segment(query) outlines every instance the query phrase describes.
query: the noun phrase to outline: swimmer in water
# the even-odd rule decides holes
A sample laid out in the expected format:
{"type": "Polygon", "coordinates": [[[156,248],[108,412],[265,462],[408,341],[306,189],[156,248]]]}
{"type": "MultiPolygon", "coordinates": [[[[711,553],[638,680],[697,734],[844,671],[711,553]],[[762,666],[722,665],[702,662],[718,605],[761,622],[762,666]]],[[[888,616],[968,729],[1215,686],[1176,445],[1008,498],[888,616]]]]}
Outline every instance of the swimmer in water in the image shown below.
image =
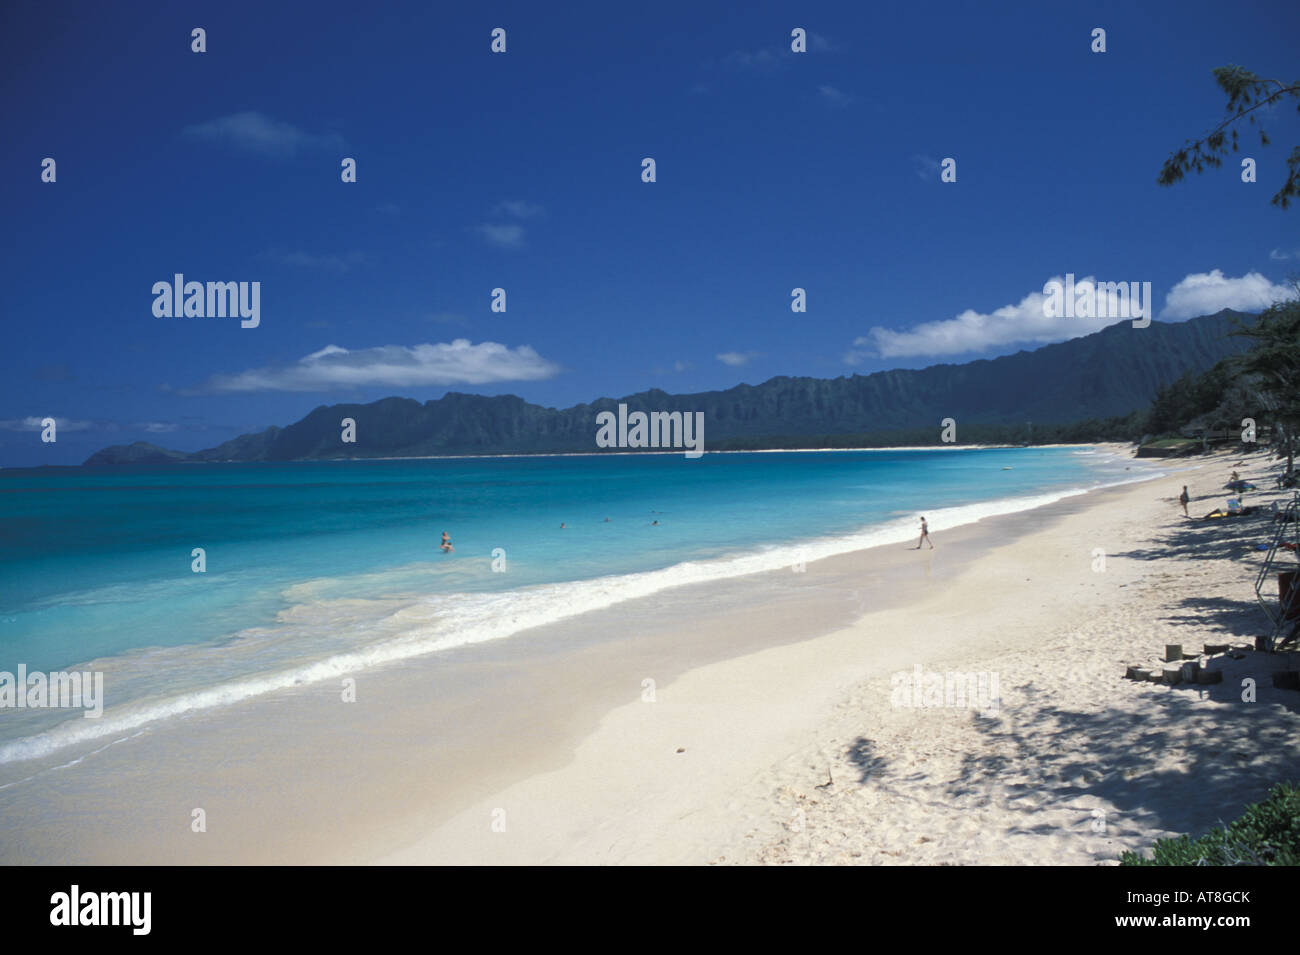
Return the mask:
{"type": "Polygon", "coordinates": [[[451,543],[448,533],[445,530],[442,534],[442,537],[440,546],[440,550],[445,553],[449,553],[454,551],[454,548],[451,543]]]}
{"type": "Polygon", "coordinates": [[[566,526],[564,522],[562,522],[560,526],[560,529],[565,529],[565,525],[566,526]]]}

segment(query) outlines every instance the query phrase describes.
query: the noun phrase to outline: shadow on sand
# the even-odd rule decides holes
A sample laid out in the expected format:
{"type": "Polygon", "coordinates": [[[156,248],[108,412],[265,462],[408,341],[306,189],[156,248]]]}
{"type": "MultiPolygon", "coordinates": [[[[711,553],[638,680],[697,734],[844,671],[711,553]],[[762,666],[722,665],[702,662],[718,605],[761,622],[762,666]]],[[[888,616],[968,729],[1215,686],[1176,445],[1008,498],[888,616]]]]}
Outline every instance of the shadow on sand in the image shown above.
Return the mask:
{"type": "MultiPolygon", "coordinates": [[[[945,786],[950,799],[983,789],[1009,764],[1016,764],[1028,779],[1003,791],[1010,799],[1022,794],[1033,804],[1062,806],[1080,799],[1105,800],[1133,823],[1197,836],[1238,816],[1245,805],[1264,799],[1273,783],[1300,779],[1295,757],[1294,724],[1272,718],[1279,704],[1295,713],[1299,694],[1289,691],[1264,691],[1269,677],[1259,680],[1261,702],[1243,703],[1241,681],[1225,676],[1224,684],[1183,689],[1156,687],[1135,735],[1131,711],[1111,706],[1099,712],[1081,712],[1038,701],[1030,725],[1002,719],[981,722],[990,741],[984,752],[965,755],[959,775],[945,786]],[[1204,696],[1238,707],[1232,719],[1195,705],[1204,696]],[[1190,739],[1202,740],[1197,746],[1179,747],[1176,759],[1172,745],[1190,739]]],[[[1059,832],[1056,823],[1030,823],[1038,813],[1026,813],[1026,824],[1011,831],[1023,833],[1059,832]]]]}

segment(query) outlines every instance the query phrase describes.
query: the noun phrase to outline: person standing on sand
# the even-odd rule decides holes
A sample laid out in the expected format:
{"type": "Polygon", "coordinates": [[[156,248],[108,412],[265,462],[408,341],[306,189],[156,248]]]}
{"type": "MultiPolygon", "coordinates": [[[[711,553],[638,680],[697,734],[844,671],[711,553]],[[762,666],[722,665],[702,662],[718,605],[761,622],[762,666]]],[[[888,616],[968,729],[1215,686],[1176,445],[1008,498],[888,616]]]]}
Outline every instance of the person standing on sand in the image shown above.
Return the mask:
{"type": "Polygon", "coordinates": [[[923,543],[929,543],[930,548],[934,549],[932,542],[929,542],[928,525],[923,515],[920,519],[920,536],[917,547],[913,549],[921,550],[923,543]]]}
{"type": "Polygon", "coordinates": [[[1185,516],[1189,516],[1188,511],[1188,505],[1190,498],[1188,492],[1187,486],[1183,486],[1182,492],[1179,498],[1179,500],[1184,511],[1185,516]]]}

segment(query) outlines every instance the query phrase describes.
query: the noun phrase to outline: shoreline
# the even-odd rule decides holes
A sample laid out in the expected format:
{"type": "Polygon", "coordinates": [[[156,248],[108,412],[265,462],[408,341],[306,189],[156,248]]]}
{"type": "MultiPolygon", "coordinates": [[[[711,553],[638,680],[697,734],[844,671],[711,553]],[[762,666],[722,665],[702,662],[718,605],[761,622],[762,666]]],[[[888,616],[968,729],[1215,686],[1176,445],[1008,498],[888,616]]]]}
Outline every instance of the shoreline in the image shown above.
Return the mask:
{"type": "MultiPolygon", "coordinates": [[[[113,742],[78,768],[77,775],[50,776],[0,793],[0,811],[21,822],[21,841],[3,854],[44,861],[143,862],[351,862],[408,859],[425,833],[442,831],[491,795],[579,764],[588,740],[623,703],[640,698],[643,680],[652,678],[667,699],[693,671],[844,632],[865,609],[921,602],[937,577],[945,582],[1048,519],[1091,509],[1102,497],[1151,486],[1145,481],[1067,497],[1047,506],[991,517],[943,533],[938,552],[926,551],[923,565],[898,544],[826,557],[799,575],[774,571],[681,587],[668,601],[654,595],[512,637],[509,660],[492,643],[364,674],[357,680],[359,705],[339,710],[336,687],[321,683],[248,701],[237,710],[208,711],[113,742]],[[220,845],[190,836],[184,801],[225,818],[228,836],[220,845]],[[61,819],[93,819],[92,837],[60,850],[61,819]],[[103,792],[112,790],[129,810],[105,810],[103,792]],[[160,790],[148,766],[168,765],[168,783],[160,790]],[[158,834],[158,815],[171,815],[179,827],[169,834],[158,834]],[[238,786],[213,766],[237,767],[238,786]]],[[[802,713],[789,712],[789,725],[813,729],[802,713]]],[[[487,861],[469,841],[463,861],[487,861]]],[[[435,856],[445,862],[455,853],[439,847],[435,856]]]]}
{"type": "MultiPolygon", "coordinates": [[[[138,730],[162,718],[172,718],[239,705],[302,683],[320,683],[352,674],[368,674],[388,665],[408,663],[455,648],[456,644],[435,648],[381,643],[350,650],[337,649],[328,655],[273,672],[252,672],[215,684],[195,686],[182,695],[127,702],[127,711],[110,712],[101,720],[88,725],[74,719],[38,731],[32,738],[0,740],[0,753],[31,751],[35,755],[0,765],[0,789],[11,781],[8,766],[53,757],[73,746],[94,745],[94,741],[138,730]]],[[[799,561],[807,563],[897,544],[913,534],[911,527],[899,534],[898,518],[870,523],[852,532],[792,539],[784,549],[758,548],[700,560],[686,558],[664,567],[546,585],[593,589],[604,592],[616,585],[655,579],[651,598],[662,595],[665,599],[682,589],[780,571],[799,561]],[[692,568],[691,578],[677,579],[672,574],[692,568]]],[[[931,515],[947,533],[1004,516],[1034,511],[1061,500],[1151,480],[1170,469],[1161,461],[1135,464],[1135,475],[1106,484],[1019,493],[940,508],[931,515]],[[1038,504],[1040,497],[1056,499],[1038,504]]],[[[622,594],[609,606],[584,609],[557,619],[523,623],[510,632],[466,641],[462,646],[508,642],[539,627],[577,625],[584,614],[615,608],[642,599],[622,594]]],[[[140,647],[119,656],[82,660],[70,666],[74,669],[112,672],[120,667],[132,668],[141,655],[185,652],[186,644],[176,648],[140,647]]],[[[188,666],[219,666],[222,661],[207,654],[190,658],[188,666]]],[[[1097,453],[1121,460],[1119,445],[1092,445],[1097,453]]],[[[389,594],[382,601],[414,600],[412,594],[389,594]]],[[[252,625],[238,632],[258,632],[262,625],[252,625]]],[[[191,648],[201,652],[202,643],[191,648]]]]}
{"type": "MultiPolygon", "coordinates": [[[[670,602],[653,595],[521,633],[510,640],[479,644],[358,675],[356,705],[341,708],[334,684],[315,684],[247,700],[239,707],[199,711],[110,743],[78,767],[78,778],[57,770],[26,785],[0,790],[0,816],[20,821],[21,841],[0,847],[0,862],[14,856],[43,862],[258,863],[282,861],[285,841],[296,846],[293,862],[368,862],[409,842],[411,831],[443,822],[484,794],[567,764],[584,738],[624,701],[638,699],[647,676],[665,685],[693,667],[752,652],[756,647],[802,640],[845,626],[868,604],[904,599],[924,588],[928,566],[916,567],[905,549],[886,545],[811,562],[805,575],[776,570],[677,588],[670,602]],[[189,838],[182,794],[214,816],[226,816],[237,834],[218,845],[189,838]],[[64,844],[62,819],[92,817],[91,836],[64,844]],[[152,766],[169,765],[168,791],[156,791],[152,766]],[[238,792],[213,766],[240,767],[238,792]],[[158,836],[157,818],[171,815],[179,825],[170,835],[158,836]],[[343,811],[314,798],[331,790],[345,797],[343,811]],[[775,608],[793,618],[784,630],[763,618],[775,608]],[[333,825],[347,834],[343,846],[323,837],[333,825]],[[857,599],[847,578],[867,576],[857,599]],[[416,772],[393,771],[393,763],[422,766],[416,772]],[[110,790],[130,810],[111,809],[110,790]],[[333,767],[346,765],[344,787],[333,767]],[[286,795],[294,811],[282,812],[286,795]],[[430,727],[444,728],[430,741],[430,727]]],[[[977,553],[987,545],[990,526],[1043,511],[1039,508],[970,524],[948,533],[948,559],[977,553]]],[[[45,771],[67,759],[57,754],[23,764],[45,771]]],[[[1073,504],[1089,495],[1079,495],[1047,507],[1073,504]]]]}
{"type": "MultiPolygon", "coordinates": [[[[145,464],[120,463],[91,465],[85,463],[70,465],[47,464],[28,466],[17,465],[0,466],[0,470],[21,471],[25,470],[74,469],[108,470],[120,468],[223,464],[269,464],[362,463],[370,461],[397,461],[535,458],[544,457],[580,457],[652,455],[681,455],[685,449],[658,450],[499,452],[471,454],[319,458],[304,458],[281,461],[245,461],[230,459],[207,461],[174,461],[145,464]]],[[[1037,448],[1094,447],[1132,451],[1137,446],[1126,442],[1108,441],[1102,442],[1027,444],[955,444],[891,446],[869,446],[849,448],[771,448],[704,451],[705,454],[807,453],[852,452],[987,450],[1037,448]]],[[[187,455],[198,452],[179,452],[187,455]]]]}
{"type": "MultiPolygon", "coordinates": [[[[1241,538],[1232,552],[1204,556],[1191,586],[1178,588],[1174,573],[1150,571],[1144,562],[1179,568],[1183,554],[1161,554],[1149,534],[1216,536],[1238,530],[1183,519],[1170,495],[1152,502],[1149,483],[1090,495],[1092,507],[1061,508],[1047,527],[1007,542],[948,581],[955,593],[869,613],[839,631],[690,670],[666,686],[654,706],[631,702],[606,716],[566,766],[503,789],[378,861],[384,864],[471,863],[506,864],[1114,864],[1121,850],[1145,850],[1155,838],[1206,830],[1262,796],[1273,782],[1292,779],[1300,714],[1294,694],[1271,687],[1268,668],[1295,663],[1246,654],[1220,663],[1228,678],[1217,687],[1189,689],[1124,681],[1124,660],[1149,658],[1175,637],[1189,646],[1225,638],[1222,618],[1167,619],[1165,600],[1181,608],[1207,585],[1233,592],[1232,631],[1239,637],[1257,630],[1264,615],[1253,603],[1254,558],[1241,538]],[[1001,713],[990,719],[961,709],[892,707],[890,677],[924,661],[928,666],[994,667],[1004,675],[1001,713]],[[1036,607],[1025,603],[1017,572],[1048,579],[1036,607]],[[1120,546],[1099,575],[1090,542],[1120,546]],[[1064,548],[1073,567],[1053,575],[1044,558],[1064,548]],[[522,824],[494,833],[488,823],[503,811],[522,824]],[[1258,681],[1256,701],[1237,699],[1244,678],[1258,681]],[[959,642],[934,635],[943,620],[962,630],[959,642]],[[882,630],[895,636],[889,647],[867,642],[882,630]],[[907,625],[920,626],[924,636],[907,641],[907,625]],[[1022,597],[1022,606],[1008,610],[1009,596],[1022,597]]],[[[1211,499],[1236,454],[1201,461],[1213,473],[1211,499]]]]}

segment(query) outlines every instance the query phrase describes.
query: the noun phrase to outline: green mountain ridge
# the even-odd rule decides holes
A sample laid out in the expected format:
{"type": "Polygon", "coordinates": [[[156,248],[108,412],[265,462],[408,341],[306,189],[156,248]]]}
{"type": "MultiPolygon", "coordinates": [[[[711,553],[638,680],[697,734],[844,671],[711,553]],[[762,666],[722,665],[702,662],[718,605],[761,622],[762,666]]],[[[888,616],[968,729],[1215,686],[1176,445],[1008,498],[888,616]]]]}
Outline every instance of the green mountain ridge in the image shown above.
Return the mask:
{"type": "Polygon", "coordinates": [[[952,417],[962,426],[1052,425],[1125,415],[1149,404],[1159,388],[1189,371],[1203,371],[1248,345],[1228,334],[1246,314],[1225,310],[1179,323],[1156,322],[1139,329],[1126,320],[1080,338],[996,358],[827,379],[779,376],[757,385],[741,384],[725,390],[676,395],[654,389],[616,399],[604,398],[562,410],[532,404],[514,395],[484,396],[453,392],[423,403],[413,398],[389,397],[365,404],[347,403],[319,406],[296,423],[240,436],[215,447],[191,453],[172,451],[143,442],[105,448],[87,459],[86,466],[177,462],[276,461],[459,454],[595,451],[596,414],[626,404],[629,411],[704,412],[706,448],[726,440],[760,448],[766,439],[933,431],[937,441],[940,420],[952,417]],[[341,443],[342,418],[356,420],[356,443],[341,443]]]}

